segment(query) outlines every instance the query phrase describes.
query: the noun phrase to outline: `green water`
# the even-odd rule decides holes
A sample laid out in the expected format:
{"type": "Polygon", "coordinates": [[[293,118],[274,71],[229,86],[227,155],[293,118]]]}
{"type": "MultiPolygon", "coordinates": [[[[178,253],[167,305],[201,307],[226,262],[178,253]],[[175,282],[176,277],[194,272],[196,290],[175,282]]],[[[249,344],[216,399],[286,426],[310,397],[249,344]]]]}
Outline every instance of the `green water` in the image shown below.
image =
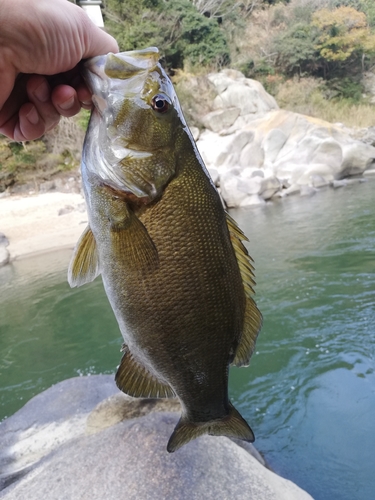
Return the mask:
{"type": "MultiPolygon", "coordinates": [[[[232,212],[250,239],[249,248],[256,266],[258,304],[264,315],[264,326],[249,368],[231,370],[230,395],[255,431],[257,445],[276,472],[294,481],[318,500],[373,500],[375,494],[375,181],[347,186],[337,191],[327,189],[310,198],[291,198],[265,206],[232,212]]],[[[20,261],[0,270],[0,419],[12,414],[34,395],[62,379],[79,375],[114,372],[120,358],[120,334],[99,280],[81,289],[71,291],[64,279],[70,253],[61,253],[20,261]]]]}

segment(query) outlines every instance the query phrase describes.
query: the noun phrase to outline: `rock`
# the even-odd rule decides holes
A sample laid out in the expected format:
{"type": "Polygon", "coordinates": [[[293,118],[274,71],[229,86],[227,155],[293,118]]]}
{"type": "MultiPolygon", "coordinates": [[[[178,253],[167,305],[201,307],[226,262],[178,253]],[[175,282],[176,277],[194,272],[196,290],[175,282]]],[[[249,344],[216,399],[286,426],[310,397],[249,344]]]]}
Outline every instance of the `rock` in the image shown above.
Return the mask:
{"type": "Polygon", "coordinates": [[[229,134],[230,133],[240,130],[257,116],[265,113],[273,109],[278,109],[278,106],[274,98],[268,94],[260,83],[254,80],[246,78],[243,74],[238,71],[232,70],[223,70],[222,72],[208,75],[208,78],[213,84],[218,94],[213,101],[213,107],[214,111],[203,117],[202,121],[205,126],[214,132],[218,132],[227,129],[229,134]]]}
{"type": "Polygon", "coordinates": [[[0,246],[6,247],[9,246],[9,241],[7,237],[6,238],[5,234],[0,232],[0,246]]]}
{"type": "Polygon", "coordinates": [[[0,267],[2,267],[9,263],[10,259],[10,255],[9,252],[6,247],[9,246],[9,241],[5,234],[0,232],[0,267]]]}
{"type": "Polygon", "coordinates": [[[210,167],[207,169],[213,182],[215,185],[219,185],[219,174],[218,170],[212,167],[210,167]]]}
{"type": "Polygon", "coordinates": [[[219,132],[224,129],[229,128],[236,120],[240,113],[240,108],[230,108],[228,109],[224,109],[211,112],[207,114],[202,118],[202,122],[205,127],[215,132],[219,132]]]}
{"type": "Polygon", "coordinates": [[[65,215],[74,211],[74,207],[71,205],[65,205],[63,208],[58,210],[58,216],[65,215]]]}
{"type": "Polygon", "coordinates": [[[36,397],[12,417],[0,424],[1,434],[0,458],[2,467],[3,490],[0,496],[6,500],[27,499],[69,500],[73,499],[108,500],[116,498],[151,500],[164,500],[168,498],[183,500],[208,500],[230,498],[234,500],[250,499],[265,500],[311,500],[311,496],[289,481],[278,476],[263,466],[262,459],[251,444],[239,445],[225,437],[203,436],[191,442],[173,454],[166,453],[166,444],[179,416],[172,410],[178,405],[177,401],[133,400],[120,394],[107,396],[114,390],[114,383],[106,376],[93,376],[73,379],[58,384],[36,397]],[[60,429],[60,443],[49,444],[54,434],[41,432],[41,427],[55,423],[60,429]],[[25,440],[34,444],[35,455],[29,453],[27,465],[15,461],[15,457],[20,458],[20,449],[26,451],[25,440]],[[93,409],[93,404],[101,397],[106,398],[93,409]],[[3,473],[13,468],[13,477],[3,473]]]}
{"type": "MultiPolygon", "coordinates": [[[[203,132],[197,145],[210,169],[215,167],[219,174],[218,184],[222,187],[222,195],[228,207],[241,206],[259,201],[254,195],[259,195],[264,199],[269,199],[280,191],[280,196],[298,192],[302,194],[313,193],[316,189],[330,184],[336,180],[370,171],[375,161],[375,147],[353,138],[344,127],[336,125],[314,118],[283,110],[272,110],[254,119],[241,129],[220,137],[212,131],[203,132]],[[268,188],[264,186],[255,193],[253,187],[246,189],[248,175],[255,170],[263,171],[262,178],[273,178],[273,185],[268,188]],[[301,189],[302,185],[313,189],[301,189]]],[[[228,74],[223,80],[218,79],[220,87],[226,86],[226,90],[219,95],[223,105],[234,105],[236,100],[225,102],[224,95],[230,96],[238,87],[228,81],[228,74]]],[[[244,78],[237,80],[235,85],[244,84],[244,78]]]]}
{"type": "Polygon", "coordinates": [[[0,267],[2,267],[9,263],[10,259],[10,255],[9,252],[5,246],[0,246],[0,267]]]}
{"type": "Polygon", "coordinates": [[[50,181],[47,181],[40,184],[39,187],[39,192],[41,193],[45,193],[56,189],[55,181],[53,180],[50,181]]]}
{"type": "Polygon", "coordinates": [[[267,200],[274,196],[276,192],[280,190],[282,186],[280,181],[274,176],[271,176],[264,179],[263,179],[259,193],[265,201],[266,200],[267,200]]]}
{"type": "Polygon", "coordinates": [[[347,184],[347,180],[345,179],[341,180],[334,180],[331,184],[331,186],[335,189],[342,187],[345,187],[347,184]]]}
{"type": "Polygon", "coordinates": [[[66,380],[52,387],[33,398],[20,410],[0,423],[0,490],[25,475],[32,465],[64,443],[81,435],[85,432],[86,421],[90,412],[97,406],[99,402],[118,391],[112,376],[99,375],[94,377],[80,377],[66,380]]]}
{"type": "Polygon", "coordinates": [[[310,196],[314,195],[317,191],[317,189],[311,186],[306,185],[302,185],[300,189],[300,195],[303,196],[310,196]]]}
{"type": "Polygon", "coordinates": [[[200,135],[200,131],[198,127],[191,126],[193,127],[189,127],[194,140],[196,141],[198,140],[200,135]]]}

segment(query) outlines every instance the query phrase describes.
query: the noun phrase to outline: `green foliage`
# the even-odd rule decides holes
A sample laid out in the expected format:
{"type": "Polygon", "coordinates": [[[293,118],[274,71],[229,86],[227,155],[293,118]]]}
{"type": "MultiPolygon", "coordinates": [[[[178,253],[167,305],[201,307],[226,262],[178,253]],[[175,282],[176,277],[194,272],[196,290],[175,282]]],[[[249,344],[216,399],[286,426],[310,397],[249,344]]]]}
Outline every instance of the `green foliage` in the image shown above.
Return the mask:
{"type": "Polygon", "coordinates": [[[149,46],[157,46],[165,58],[167,68],[181,68],[187,63],[194,65],[226,65],[230,62],[229,50],[225,35],[215,18],[209,18],[199,13],[192,3],[188,0],[107,0],[105,12],[107,29],[117,40],[121,50],[130,50],[142,48],[149,46]]]}
{"type": "Polygon", "coordinates": [[[277,66],[287,74],[292,75],[296,73],[300,74],[305,73],[313,74],[316,70],[318,66],[318,53],[316,47],[319,35],[318,29],[310,24],[300,22],[300,23],[293,25],[286,31],[280,35],[275,40],[275,49],[278,53],[277,66]]]}
{"type": "Polygon", "coordinates": [[[362,84],[357,80],[350,77],[344,77],[340,78],[334,78],[328,81],[327,84],[328,94],[331,99],[345,99],[349,103],[355,104],[361,101],[364,90],[362,84]]]}
{"type": "MultiPolygon", "coordinates": [[[[274,49],[277,54],[276,63],[278,70],[283,72],[287,75],[304,74],[320,76],[327,80],[342,77],[346,75],[355,83],[355,76],[371,65],[375,59],[375,36],[370,30],[366,13],[347,5],[340,5],[333,9],[324,8],[313,12],[311,2],[310,9],[302,10],[302,4],[293,7],[293,15],[289,18],[285,29],[274,40],[274,49]]],[[[369,13],[375,5],[367,3],[367,0],[350,0],[346,2],[338,2],[336,4],[353,3],[367,7],[369,13]]]]}

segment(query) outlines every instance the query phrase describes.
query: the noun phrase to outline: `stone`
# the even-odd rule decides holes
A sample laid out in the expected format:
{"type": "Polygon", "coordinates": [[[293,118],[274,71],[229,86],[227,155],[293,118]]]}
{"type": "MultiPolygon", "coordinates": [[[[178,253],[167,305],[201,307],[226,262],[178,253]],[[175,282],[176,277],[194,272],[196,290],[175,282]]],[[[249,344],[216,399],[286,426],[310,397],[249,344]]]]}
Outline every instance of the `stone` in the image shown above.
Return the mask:
{"type": "Polygon", "coordinates": [[[74,211],[74,207],[71,205],[65,205],[63,208],[58,210],[58,216],[60,216],[65,215],[74,211]]]}
{"type": "Polygon", "coordinates": [[[282,186],[280,181],[274,176],[269,176],[271,177],[264,178],[261,184],[261,187],[259,193],[264,200],[267,200],[271,198],[280,190],[282,186]]]}
{"type": "Polygon", "coordinates": [[[24,475],[32,465],[57,448],[68,441],[84,433],[87,418],[90,412],[104,399],[118,391],[112,375],[99,375],[94,377],[78,377],[63,381],[38,395],[32,399],[22,408],[12,416],[0,423],[0,490],[24,475]]]}
{"type": "Polygon", "coordinates": [[[0,246],[6,247],[9,246],[9,241],[5,234],[1,232],[0,233],[0,246]]]}
{"type": "Polygon", "coordinates": [[[246,196],[246,192],[244,190],[240,189],[238,184],[239,178],[240,169],[233,169],[223,174],[220,178],[220,184],[221,194],[228,208],[239,206],[246,196]]]}
{"type": "Polygon", "coordinates": [[[265,204],[265,200],[257,194],[253,194],[251,195],[247,195],[241,202],[239,206],[242,208],[243,208],[255,205],[261,205],[265,204]]]}
{"type": "Polygon", "coordinates": [[[208,500],[230,498],[234,500],[311,500],[311,496],[290,481],[278,476],[264,466],[265,462],[253,445],[224,437],[202,436],[172,454],[166,453],[166,444],[179,418],[179,404],[177,400],[139,400],[128,397],[116,390],[112,375],[72,378],[54,386],[34,398],[17,413],[0,424],[0,460],[1,468],[0,497],[6,500],[33,499],[63,500],[80,499],[101,500],[117,498],[152,500],[164,500],[168,498],[183,500],[208,500]]]}
{"type": "Polygon", "coordinates": [[[210,176],[212,180],[215,185],[219,185],[219,180],[220,178],[218,170],[212,167],[210,167],[207,169],[210,176]]]}
{"type": "Polygon", "coordinates": [[[226,129],[232,125],[240,114],[240,108],[230,108],[228,109],[223,109],[214,111],[207,114],[202,118],[202,122],[205,127],[215,132],[219,132],[224,129],[226,129]]]}
{"type": "Polygon", "coordinates": [[[0,267],[2,267],[8,264],[10,260],[10,256],[9,252],[5,246],[0,246],[0,267]]]}
{"type": "Polygon", "coordinates": [[[52,180],[50,181],[46,181],[40,184],[39,187],[39,192],[41,193],[45,193],[53,190],[56,188],[55,183],[56,182],[52,180]]]}
{"type": "Polygon", "coordinates": [[[191,126],[190,129],[190,131],[193,137],[194,141],[196,141],[198,140],[200,135],[200,131],[198,127],[191,126]]]}

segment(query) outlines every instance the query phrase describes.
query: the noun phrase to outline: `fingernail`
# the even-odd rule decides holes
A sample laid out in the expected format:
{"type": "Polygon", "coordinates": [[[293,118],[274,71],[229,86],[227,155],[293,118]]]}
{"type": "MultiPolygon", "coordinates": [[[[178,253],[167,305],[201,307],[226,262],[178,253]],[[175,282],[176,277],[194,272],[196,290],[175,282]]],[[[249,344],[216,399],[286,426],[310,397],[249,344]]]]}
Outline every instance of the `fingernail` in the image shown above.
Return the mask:
{"type": "Polygon", "coordinates": [[[73,95],[71,98],[70,98],[66,101],[61,104],[60,105],[59,107],[64,110],[68,110],[74,105],[75,99],[73,95]]]}
{"type": "Polygon", "coordinates": [[[35,90],[33,93],[34,95],[39,101],[44,102],[48,101],[50,96],[50,90],[48,85],[47,82],[43,81],[35,90]]]}
{"type": "Polygon", "coordinates": [[[26,116],[29,121],[33,124],[35,125],[38,124],[39,120],[39,116],[37,111],[35,107],[32,107],[28,114],[26,116]]]}

